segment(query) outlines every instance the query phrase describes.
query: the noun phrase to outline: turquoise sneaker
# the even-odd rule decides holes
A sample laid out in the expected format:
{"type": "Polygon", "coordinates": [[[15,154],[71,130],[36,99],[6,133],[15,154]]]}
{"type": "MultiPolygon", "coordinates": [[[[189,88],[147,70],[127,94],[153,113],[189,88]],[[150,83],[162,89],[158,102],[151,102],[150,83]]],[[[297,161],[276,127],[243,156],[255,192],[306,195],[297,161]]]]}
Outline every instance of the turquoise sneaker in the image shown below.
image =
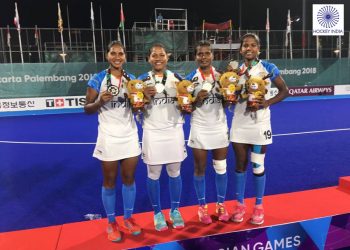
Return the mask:
{"type": "Polygon", "coordinates": [[[163,231],[168,229],[168,227],[163,214],[161,213],[163,212],[160,212],[154,215],[154,225],[156,230],[159,231],[163,231]]]}
{"type": "Polygon", "coordinates": [[[170,216],[170,220],[173,224],[173,228],[177,229],[184,228],[185,224],[184,226],[184,221],[179,210],[177,209],[172,210],[174,211],[170,211],[169,216],[170,216]]]}

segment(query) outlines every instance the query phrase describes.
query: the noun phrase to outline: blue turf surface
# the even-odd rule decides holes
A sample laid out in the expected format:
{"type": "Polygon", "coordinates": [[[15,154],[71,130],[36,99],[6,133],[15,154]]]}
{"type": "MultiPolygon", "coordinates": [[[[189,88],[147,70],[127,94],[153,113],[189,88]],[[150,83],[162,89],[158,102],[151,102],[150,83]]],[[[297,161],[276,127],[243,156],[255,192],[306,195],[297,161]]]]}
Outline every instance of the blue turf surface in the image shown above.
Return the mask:
{"type": "MultiPolygon", "coordinates": [[[[89,213],[100,213],[104,215],[100,194],[102,179],[99,162],[91,156],[94,144],[69,144],[73,143],[94,143],[97,135],[97,115],[88,116],[82,113],[43,115],[0,118],[0,157],[1,161],[0,188],[0,232],[59,224],[84,220],[83,215],[89,213]],[[63,145],[51,144],[14,144],[3,141],[38,142],[55,142],[68,143],[63,145]]],[[[350,99],[332,99],[330,100],[318,100],[283,102],[272,107],[272,123],[274,135],[274,142],[268,149],[265,163],[267,175],[266,194],[272,194],[290,192],[336,185],[340,176],[350,175],[350,117],[349,113],[350,99]],[[349,129],[341,131],[328,131],[324,130],[349,129]],[[306,134],[290,134],[290,133],[311,132],[306,134]],[[311,131],[324,131],[318,133],[311,131]]],[[[137,195],[135,207],[136,212],[148,211],[152,210],[146,191],[146,168],[140,159],[136,177],[137,195]]],[[[192,155],[189,148],[189,157],[184,161],[182,170],[183,186],[182,205],[192,205],[197,203],[192,180],[192,155]]],[[[213,203],[216,199],[214,177],[214,170],[209,166],[207,170],[207,201],[213,203]]],[[[233,199],[233,177],[234,161],[233,152],[230,145],[228,161],[229,178],[227,199],[233,199]]],[[[164,170],[161,179],[162,206],[166,209],[170,207],[167,176],[164,170]]],[[[249,170],[246,197],[254,197],[254,189],[251,172],[249,170]]],[[[119,216],[122,212],[122,203],[121,192],[117,192],[117,212],[119,216]]],[[[188,117],[184,132],[187,138],[189,129],[188,117]]],[[[232,113],[227,112],[230,126],[232,113]]],[[[117,189],[121,190],[120,178],[117,189]]]]}

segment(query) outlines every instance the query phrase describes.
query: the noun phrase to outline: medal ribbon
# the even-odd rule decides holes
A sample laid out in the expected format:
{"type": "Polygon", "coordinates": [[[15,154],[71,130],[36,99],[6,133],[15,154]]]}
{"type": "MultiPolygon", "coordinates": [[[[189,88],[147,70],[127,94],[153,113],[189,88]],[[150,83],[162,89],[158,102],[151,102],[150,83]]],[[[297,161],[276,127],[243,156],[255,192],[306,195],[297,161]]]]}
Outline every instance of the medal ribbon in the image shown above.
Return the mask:
{"type": "MultiPolygon", "coordinates": [[[[112,69],[108,68],[106,77],[107,81],[106,83],[107,87],[107,89],[112,86],[111,79],[111,70],[112,69]]],[[[124,71],[123,69],[121,73],[123,74],[118,78],[117,79],[119,80],[119,84],[117,85],[118,91],[119,92],[120,87],[122,83],[122,76],[124,76],[124,71]]]]}
{"type": "MultiPolygon", "coordinates": [[[[165,71],[163,74],[163,77],[161,81],[161,84],[165,86],[166,81],[167,79],[167,75],[165,71]]],[[[156,77],[153,71],[152,73],[152,77],[154,81],[155,84],[158,84],[157,80],[156,82],[156,77]]]]}
{"type": "MultiPolygon", "coordinates": [[[[213,81],[214,83],[215,81],[215,77],[214,72],[212,66],[210,69],[210,73],[212,77],[213,81]]],[[[204,82],[205,80],[206,82],[206,78],[203,73],[201,69],[199,67],[198,69],[199,71],[204,82]]]]}
{"type": "Polygon", "coordinates": [[[248,64],[248,65],[247,67],[245,63],[244,66],[245,67],[247,68],[244,70],[243,69],[243,74],[245,74],[248,78],[249,76],[249,72],[252,68],[253,67],[258,64],[259,60],[258,62],[258,59],[257,59],[252,62],[248,64]]]}

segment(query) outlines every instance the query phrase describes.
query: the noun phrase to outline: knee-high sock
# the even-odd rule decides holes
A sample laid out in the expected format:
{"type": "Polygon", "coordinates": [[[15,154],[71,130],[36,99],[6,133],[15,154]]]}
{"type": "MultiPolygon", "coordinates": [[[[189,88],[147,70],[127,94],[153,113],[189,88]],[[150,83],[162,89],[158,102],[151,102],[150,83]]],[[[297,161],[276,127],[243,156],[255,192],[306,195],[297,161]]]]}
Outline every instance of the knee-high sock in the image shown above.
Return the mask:
{"type": "Polygon", "coordinates": [[[180,174],[179,176],[175,177],[170,177],[169,175],[169,188],[171,203],[171,211],[173,211],[175,209],[179,208],[180,198],[181,198],[182,184],[182,179],[180,174]]]}
{"type": "Polygon", "coordinates": [[[244,202],[245,185],[246,183],[246,171],[242,173],[238,172],[235,172],[235,176],[236,196],[237,201],[243,204],[244,202]]]}
{"type": "Polygon", "coordinates": [[[205,205],[206,203],[206,199],[205,195],[206,189],[205,179],[205,175],[203,176],[194,176],[194,183],[195,189],[199,203],[199,205],[205,205]]]}
{"type": "Polygon", "coordinates": [[[215,179],[217,195],[217,201],[218,203],[222,203],[225,201],[227,186],[227,173],[221,174],[216,173],[215,179]]]}
{"type": "Polygon", "coordinates": [[[254,175],[254,179],[256,192],[256,205],[258,205],[262,204],[262,199],[264,195],[266,179],[266,175],[265,172],[262,176],[254,175]]]}
{"type": "Polygon", "coordinates": [[[128,186],[123,184],[122,187],[122,192],[124,211],[124,219],[127,219],[131,217],[133,212],[135,200],[136,192],[136,188],[135,181],[133,184],[128,186]]]}
{"type": "Polygon", "coordinates": [[[102,187],[102,191],[101,193],[103,205],[107,216],[108,222],[111,223],[116,221],[115,218],[115,211],[116,193],[115,188],[108,188],[102,187]]]}
{"type": "Polygon", "coordinates": [[[160,200],[160,188],[159,179],[155,180],[151,179],[152,178],[147,178],[147,188],[150,201],[154,210],[155,215],[161,211],[160,200]]]}

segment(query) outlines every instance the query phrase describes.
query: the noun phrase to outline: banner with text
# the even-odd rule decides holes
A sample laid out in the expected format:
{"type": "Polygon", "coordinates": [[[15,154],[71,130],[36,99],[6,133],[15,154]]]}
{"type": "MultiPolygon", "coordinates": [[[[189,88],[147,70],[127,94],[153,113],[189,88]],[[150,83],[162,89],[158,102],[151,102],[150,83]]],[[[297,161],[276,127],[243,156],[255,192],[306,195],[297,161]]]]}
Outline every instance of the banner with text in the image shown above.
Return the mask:
{"type": "Polygon", "coordinates": [[[151,247],[144,247],[141,249],[156,249],[179,250],[204,249],[227,250],[266,250],[289,249],[344,249],[350,246],[350,232],[349,228],[350,214],[344,214],[331,217],[327,217],[276,226],[235,232],[223,234],[219,234],[198,238],[183,240],[155,245],[151,247]]]}
{"type": "MultiPolygon", "coordinates": [[[[65,100],[68,104],[64,108],[69,107],[69,99],[77,97],[82,98],[85,96],[87,83],[95,73],[99,72],[108,66],[104,63],[47,63],[45,64],[0,64],[0,97],[1,105],[0,112],[17,111],[16,108],[25,111],[33,109],[32,99],[39,100],[41,97],[46,98],[66,98],[65,100]]],[[[333,86],[345,86],[350,84],[350,60],[346,59],[324,59],[320,60],[312,59],[303,59],[287,60],[277,59],[271,61],[276,64],[280,71],[281,75],[284,79],[289,87],[291,96],[300,95],[328,95],[344,93],[348,94],[348,87],[338,87],[335,90],[333,86]]],[[[184,76],[188,74],[197,67],[195,62],[191,61],[189,62],[169,62],[168,68],[184,76]]],[[[128,72],[137,76],[145,72],[150,70],[150,65],[146,62],[142,63],[129,63],[124,67],[128,72]]],[[[225,70],[228,61],[215,61],[214,66],[220,70],[225,70]]],[[[82,106],[82,101],[80,101],[78,106],[82,106]]],[[[50,108],[52,107],[41,106],[40,107],[50,108]]],[[[38,106],[34,106],[39,110],[38,106]]]]}
{"type": "MultiPolygon", "coordinates": [[[[64,64],[60,63],[48,63],[46,64],[0,64],[0,99],[7,98],[32,97],[64,96],[85,95],[86,89],[86,84],[93,75],[107,67],[106,63],[68,63],[64,64]]],[[[310,86],[337,85],[350,84],[350,60],[346,59],[324,59],[320,60],[312,59],[303,59],[287,60],[278,59],[270,61],[276,64],[280,71],[288,86],[310,86]]],[[[184,77],[197,67],[195,62],[169,62],[169,69],[177,72],[184,77]]],[[[145,62],[143,63],[128,63],[125,68],[132,74],[137,76],[151,69],[149,64],[145,62]]],[[[214,66],[220,70],[225,70],[227,63],[226,61],[215,61],[214,66]]]]}

